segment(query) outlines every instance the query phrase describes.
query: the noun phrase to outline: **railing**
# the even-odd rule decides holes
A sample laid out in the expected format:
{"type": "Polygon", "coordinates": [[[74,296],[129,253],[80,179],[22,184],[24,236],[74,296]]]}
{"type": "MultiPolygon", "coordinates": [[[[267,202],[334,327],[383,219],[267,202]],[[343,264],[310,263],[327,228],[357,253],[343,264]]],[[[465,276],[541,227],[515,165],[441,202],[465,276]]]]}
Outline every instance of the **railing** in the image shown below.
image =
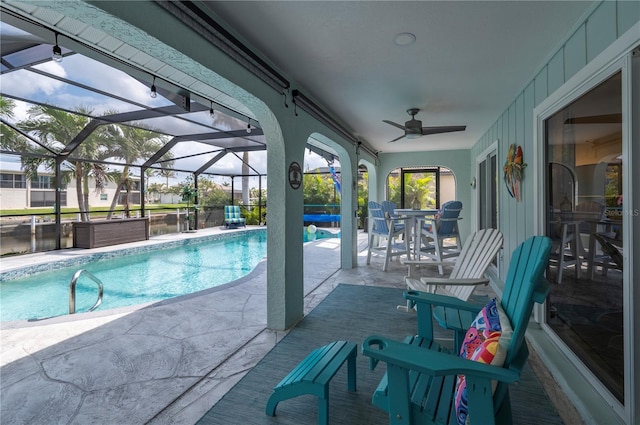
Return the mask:
{"type": "Polygon", "coordinates": [[[75,273],[70,282],[69,307],[69,314],[75,314],[76,285],[77,281],[82,274],[85,274],[98,285],[98,297],[96,303],[88,310],[89,312],[94,310],[101,304],[103,296],[103,285],[101,281],[96,277],[92,274],[86,270],[80,269],[75,273]]]}

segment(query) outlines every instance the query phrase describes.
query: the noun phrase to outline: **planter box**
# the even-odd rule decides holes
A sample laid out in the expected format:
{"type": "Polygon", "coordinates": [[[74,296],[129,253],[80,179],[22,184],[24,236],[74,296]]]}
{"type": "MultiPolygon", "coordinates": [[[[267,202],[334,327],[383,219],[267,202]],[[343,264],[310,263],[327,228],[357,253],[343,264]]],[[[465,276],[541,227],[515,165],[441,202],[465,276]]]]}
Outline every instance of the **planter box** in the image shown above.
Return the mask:
{"type": "Polygon", "coordinates": [[[144,240],[149,240],[149,223],[148,218],[134,218],[128,219],[107,220],[88,222],[77,222],[73,224],[74,232],[73,240],[75,248],[95,248],[144,240]]]}

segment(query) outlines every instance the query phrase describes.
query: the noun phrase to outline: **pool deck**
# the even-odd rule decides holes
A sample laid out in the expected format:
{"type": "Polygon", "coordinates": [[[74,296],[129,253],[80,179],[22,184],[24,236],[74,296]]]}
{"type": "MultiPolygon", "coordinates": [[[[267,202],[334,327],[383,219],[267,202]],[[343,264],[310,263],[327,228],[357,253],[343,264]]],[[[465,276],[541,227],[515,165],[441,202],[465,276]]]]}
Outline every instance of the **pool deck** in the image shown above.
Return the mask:
{"type": "MultiPolygon", "coordinates": [[[[194,424],[287,333],[266,329],[266,264],[263,260],[250,275],[233,284],[141,308],[79,314],[70,319],[51,319],[20,326],[3,326],[1,335],[0,380],[0,422],[16,424],[86,423],[107,424],[194,424]]],[[[340,247],[338,239],[325,239],[305,244],[304,271],[305,315],[340,283],[403,288],[406,268],[392,261],[390,271],[381,272],[382,260],[374,257],[371,266],[366,266],[366,233],[359,236],[359,268],[340,270],[340,247]]],[[[60,252],[38,254],[2,259],[3,270],[40,261],[54,261],[59,258],[83,254],[72,249],[60,252]]],[[[194,233],[162,236],[127,246],[193,237],[232,230],[209,229],[194,233]]]]}

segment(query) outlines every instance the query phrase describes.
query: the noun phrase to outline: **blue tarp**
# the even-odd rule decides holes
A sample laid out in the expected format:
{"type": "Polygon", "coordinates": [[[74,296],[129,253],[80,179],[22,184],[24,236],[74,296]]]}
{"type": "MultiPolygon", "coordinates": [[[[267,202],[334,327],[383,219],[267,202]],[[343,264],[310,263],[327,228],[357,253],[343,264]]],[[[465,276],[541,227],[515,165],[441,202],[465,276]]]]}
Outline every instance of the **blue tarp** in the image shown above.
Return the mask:
{"type": "Polygon", "coordinates": [[[334,214],[304,214],[303,218],[304,222],[340,222],[340,215],[334,214]]]}

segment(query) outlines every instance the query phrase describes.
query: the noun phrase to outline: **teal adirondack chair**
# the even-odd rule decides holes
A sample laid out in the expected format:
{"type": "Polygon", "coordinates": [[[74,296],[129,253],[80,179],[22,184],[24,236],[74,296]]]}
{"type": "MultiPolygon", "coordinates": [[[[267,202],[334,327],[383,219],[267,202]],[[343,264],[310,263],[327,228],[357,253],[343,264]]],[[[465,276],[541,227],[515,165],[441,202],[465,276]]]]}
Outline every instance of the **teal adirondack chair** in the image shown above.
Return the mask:
{"type": "MultiPolygon", "coordinates": [[[[529,354],[524,337],[534,302],[542,303],[550,290],[544,274],[551,248],[551,239],[541,236],[535,236],[522,243],[513,253],[500,304],[511,322],[513,330],[503,366],[485,364],[463,358],[457,355],[461,347],[454,347],[453,354],[433,340],[433,327],[432,314],[437,315],[439,308],[442,314],[438,319],[441,325],[463,335],[477,314],[484,306],[461,301],[454,297],[411,291],[405,293],[405,298],[416,304],[418,317],[418,335],[409,337],[402,342],[375,335],[367,338],[362,345],[363,355],[370,357],[370,368],[374,369],[379,361],[387,362],[387,371],[373,396],[373,404],[389,413],[389,424],[456,424],[454,395],[457,375],[464,375],[467,383],[468,417],[470,425],[512,424],[508,384],[518,381],[529,354]],[[492,393],[492,381],[496,383],[495,389],[492,393]]],[[[456,340],[463,340],[459,335],[456,340]]]]}

